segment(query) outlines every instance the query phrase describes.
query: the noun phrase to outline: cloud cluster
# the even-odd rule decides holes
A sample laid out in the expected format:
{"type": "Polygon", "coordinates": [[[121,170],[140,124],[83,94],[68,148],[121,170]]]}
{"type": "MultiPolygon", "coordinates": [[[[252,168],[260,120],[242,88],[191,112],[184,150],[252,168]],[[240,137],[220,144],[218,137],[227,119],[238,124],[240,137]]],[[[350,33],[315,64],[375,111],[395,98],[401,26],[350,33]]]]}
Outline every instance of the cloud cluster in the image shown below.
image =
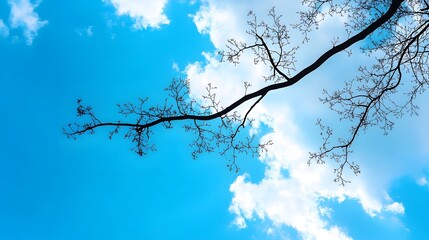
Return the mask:
{"type": "Polygon", "coordinates": [[[37,35],[40,28],[44,27],[48,22],[48,21],[40,19],[38,14],[34,10],[39,5],[40,1],[36,2],[37,3],[32,3],[28,0],[7,0],[11,8],[10,17],[10,24],[12,28],[23,28],[23,34],[26,39],[27,44],[30,45],[32,44],[33,40],[37,35]]]}
{"type": "Polygon", "coordinates": [[[111,4],[115,7],[117,15],[122,16],[129,16],[134,22],[134,28],[139,30],[141,29],[145,29],[149,27],[154,28],[160,28],[161,25],[165,24],[169,24],[169,20],[165,14],[164,9],[168,1],[166,0],[153,1],[149,0],[103,0],[111,4]]]}
{"type": "MultiPolygon", "coordinates": [[[[344,78],[344,73],[353,73],[350,69],[368,60],[364,55],[354,52],[354,63],[344,54],[336,57],[336,71],[319,71],[310,77],[319,81],[308,82],[304,81],[291,89],[270,93],[251,113],[256,122],[265,124],[271,128],[272,132],[264,136],[264,140],[273,140],[274,144],[260,159],[266,166],[264,177],[259,183],[252,182],[248,174],[240,175],[230,187],[233,197],[229,210],[236,215],[235,224],[240,228],[246,227],[246,222],[255,219],[269,219],[275,227],[285,225],[295,228],[303,239],[349,239],[344,229],[330,221],[330,209],[323,204],[327,199],[339,202],[349,199],[359,202],[365,212],[374,217],[385,212],[402,215],[405,211],[403,204],[395,201],[387,194],[388,184],[405,171],[413,171],[409,168],[404,168],[405,163],[383,165],[392,159],[379,159],[379,164],[371,162],[373,156],[358,153],[354,155],[365,169],[379,169],[365,172],[357,178],[352,178],[353,182],[345,188],[339,187],[332,181],[333,177],[332,170],[334,166],[329,163],[310,167],[306,164],[308,154],[315,146],[312,136],[318,136],[318,131],[300,123],[314,123],[315,115],[326,114],[317,107],[319,103],[317,97],[322,88],[328,88],[334,86],[327,80],[344,78]],[[383,168],[384,172],[380,174],[379,170],[383,168]]],[[[216,48],[223,49],[227,39],[232,37],[244,41],[249,40],[245,33],[247,16],[247,10],[254,10],[258,17],[265,20],[270,7],[277,6],[287,21],[296,21],[296,11],[301,7],[299,3],[278,3],[274,1],[231,1],[215,1],[208,0],[194,16],[194,21],[200,33],[209,35],[212,42],[216,48]]],[[[185,71],[191,81],[191,97],[198,98],[205,94],[205,87],[209,83],[222,89],[217,92],[218,98],[225,106],[244,94],[243,82],[252,83],[252,91],[266,84],[261,77],[267,73],[268,67],[262,64],[254,64],[252,56],[244,54],[239,65],[220,63],[216,57],[209,53],[203,53],[206,59],[204,63],[199,62],[188,65],[185,71]]],[[[332,46],[331,42],[336,35],[344,39],[346,35],[343,28],[344,17],[338,16],[323,22],[317,35],[310,36],[316,41],[311,42],[298,53],[298,68],[305,66],[313,61],[318,56],[332,46]]],[[[300,44],[301,38],[291,44],[300,44]]],[[[256,127],[249,132],[259,131],[256,127]]]]}

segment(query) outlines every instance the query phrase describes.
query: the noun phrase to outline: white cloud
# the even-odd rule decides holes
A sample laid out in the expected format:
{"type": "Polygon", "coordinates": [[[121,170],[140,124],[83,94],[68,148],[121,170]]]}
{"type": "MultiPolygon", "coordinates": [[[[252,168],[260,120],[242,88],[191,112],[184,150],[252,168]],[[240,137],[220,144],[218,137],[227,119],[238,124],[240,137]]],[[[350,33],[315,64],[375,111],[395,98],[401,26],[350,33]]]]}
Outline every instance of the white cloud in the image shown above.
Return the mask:
{"type": "Polygon", "coordinates": [[[393,203],[388,205],[385,207],[387,211],[397,214],[404,214],[405,210],[403,204],[398,202],[393,202],[393,203]]]}
{"type": "Polygon", "coordinates": [[[26,39],[27,44],[30,45],[32,44],[34,38],[37,36],[39,29],[46,25],[49,22],[45,20],[40,20],[39,16],[34,10],[39,5],[40,1],[35,2],[37,3],[32,3],[28,0],[8,0],[8,2],[11,7],[10,17],[11,27],[14,28],[23,28],[23,34],[26,39]]]}
{"type": "Polygon", "coordinates": [[[255,184],[247,181],[245,176],[240,176],[231,186],[230,190],[235,194],[230,207],[230,211],[237,215],[237,219],[240,219],[242,225],[245,224],[244,219],[250,220],[256,217],[263,219],[270,219],[276,227],[283,224],[294,228],[299,232],[303,239],[349,239],[343,231],[337,226],[329,226],[331,225],[320,217],[323,210],[318,204],[320,197],[313,192],[306,192],[307,189],[303,189],[299,182],[282,178],[269,179],[265,178],[261,183],[255,184]]]}
{"type": "Polygon", "coordinates": [[[340,202],[347,198],[358,200],[369,215],[374,216],[384,210],[394,211],[395,205],[383,208],[384,194],[377,195],[371,194],[365,181],[359,178],[354,179],[353,183],[344,188],[332,183],[332,165],[328,164],[308,167],[306,161],[310,149],[306,148],[304,143],[300,142],[300,134],[298,127],[292,124],[296,121],[291,113],[283,107],[283,102],[276,104],[269,100],[270,106],[263,104],[267,112],[274,116],[269,125],[274,131],[263,138],[273,140],[274,144],[261,159],[266,165],[264,180],[258,183],[252,183],[246,174],[241,176],[232,184],[230,189],[234,196],[229,210],[236,215],[243,227],[243,220],[251,220],[255,218],[272,220],[274,226],[285,225],[295,228],[300,234],[303,239],[349,239],[345,232],[338,226],[327,221],[332,210],[323,206],[323,201],[329,199],[340,202]],[[286,168],[289,172],[289,177],[285,177],[281,172],[286,168]]]}
{"type": "Polygon", "coordinates": [[[203,34],[209,34],[211,41],[216,48],[221,48],[225,44],[227,39],[232,37],[242,39],[242,37],[236,35],[234,36],[225,36],[225,33],[230,33],[235,32],[241,34],[238,30],[240,21],[238,19],[240,16],[235,15],[232,11],[220,7],[213,4],[209,4],[208,6],[203,6],[197,14],[193,16],[193,18],[199,32],[203,34]]]}
{"type": "Polygon", "coordinates": [[[115,7],[117,15],[121,16],[124,15],[128,16],[134,20],[134,28],[139,30],[141,29],[145,29],[149,27],[154,28],[160,28],[161,25],[165,24],[169,24],[169,20],[165,14],[164,9],[168,1],[166,0],[103,0],[110,3],[115,7]]]}
{"type": "MultiPolygon", "coordinates": [[[[347,176],[353,182],[345,187],[340,187],[332,182],[334,164],[307,166],[308,152],[313,151],[317,145],[318,130],[313,124],[316,117],[326,115],[326,111],[322,110],[318,98],[322,88],[329,88],[345,80],[344,73],[353,74],[355,67],[369,60],[356,51],[350,60],[345,54],[341,54],[303,81],[289,89],[272,92],[252,111],[252,117],[272,128],[272,132],[263,138],[273,140],[274,144],[260,160],[265,164],[266,168],[263,180],[254,184],[248,174],[240,175],[230,187],[233,197],[229,210],[236,215],[234,223],[239,228],[247,227],[246,222],[255,219],[267,219],[273,222],[273,227],[285,225],[295,228],[303,239],[349,239],[338,223],[329,223],[329,217],[332,210],[323,206],[323,201],[328,199],[340,202],[346,199],[358,201],[366,213],[373,217],[383,212],[390,212],[402,215],[405,211],[403,204],[393,201],[387,191],[392,180],[405,174],[414,172],[423,165],[412,158],[405,161],[391,148],[394,144],[379,135],[371,136],[372,142],[362,143],[361,152],[357,146],[353,158],[361,165],[363,172],[359,177],[347,176]],[[282,173],[285,169],[290,173],[287,178],[282,173]],[[374,147],[374,140],[380,149],[374,147]],[[382,149],[388,146],[390,150],[382,149]]],[[[265,19],[269,9],[275,5],[287,22],[293,22],[300,4],[294,4],[284,1],[280,3],[273,1],[243,1],[209,0],[194,16],[194,21],[200,33],[209,35],[212,42],[216,48],[223,49],[227,39],[233,37],[239,40],[249,40],[244,32],[247,28],[246,23],[248,10],[254,10],[259,18],[265,19]]],[[[209,82],[218,88],[217,97],[225,106],[244,94],[243,82],[248,82],[252,84],[250,91],[255,90],[266,84],[261,77],[267,73],[267,67],[262,64],[254,65],[252,55],[244,54],[239,65],[220,63],[215,55],[203,52],[207,62],[198,62],[188,65],[185,70],[190,80],[191,96],[200,99],[206,93],[205,88],[209,82]]],[[[310,35],[315,40],[299,50],[297,67],[301,68],[314,61],[317,56],[331,47],[332,38],[337,34],[341,38],[346,36],[343,27],[343,17],[329,19],[321,24],[320,28],[325,34],[310,35]]],[[[300,44],[302,39],[300,34],[294,34],[292,29],[293,43],[300,44]]],[[[251,129],[252,134],[258,129],[251,129]]]]}
{"type": "Polygon", "coordinates": [[[428,185],[428,180],[424,177],[422,177],[418,179],[417,182],[418,185],[423,186],[428,185]]]}
{"type": "MultiPolygon", "coordinates": [[[[291,12],[295,13],[299,8],[300,4],[292,3],[284,1],[266,0],[268,1],[241,1],[243,0],[233,2],[226,0],[221,0],[215,1],[211,0],[207,0],[201,8],[193,17],[194,22],[196,25],[199,32],[203,34],[209,34],[211,40],[215,47],[219,49],[224,48],[227,40],[233,38],[240,40],[244,40],[247,36],[244,29],[247,29],[248,12],[251,10],[261,14],[257,16],[265,18],[272,7],[275,6],[277,10],[282,10],[287,9],[287,12],[291,12]]],[[[291,16],[288,16],[288,20],[293,20],[291,16]]]]}
{"type": "Polygon", "coordinates": [[[0,36],[7,37],[9,34],[9,29],[4,23],[2,19],[0,19],[0,36]]]}

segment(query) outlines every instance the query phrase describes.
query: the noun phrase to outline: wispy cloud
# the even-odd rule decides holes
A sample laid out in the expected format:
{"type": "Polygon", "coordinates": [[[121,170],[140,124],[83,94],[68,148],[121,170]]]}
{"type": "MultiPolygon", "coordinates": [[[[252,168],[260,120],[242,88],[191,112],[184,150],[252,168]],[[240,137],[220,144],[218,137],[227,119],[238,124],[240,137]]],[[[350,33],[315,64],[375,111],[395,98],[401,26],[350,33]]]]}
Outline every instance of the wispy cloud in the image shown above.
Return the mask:
{"type": "Polygon", "coordinates": [[[11,28],[23,28],[23,34],[26,39],[27,44],[30,45],[32,44],[34,38],[37,36],[39,29],[46,25],[49,22],[45,20],[40,20],[39,16],[34,10],[39,5],[40,1],[35,2],[37,3],[32,3],[28,0],[7,0],[11,8],[10,16],[11,28]]]}
{"type": "Polygon", "coordinates": [[[9,29],[4,23],[2,19],[0,19],[0,36],[5,37],[7,37],[9,34],[9,29]]]}
{"type": "Polygon", "coordinates": [[[172,65],[172,69],[176,72],[180,72],[180,69],[177,63],[173,63],[172,65]]]}
{"type": "Polygon", "coordinates": [[[417,182],[418,185],[423,186],[429,185],[428,182],[427,178],[426,177],[422,177],[418,179],[417,182]]]}
{"type": "Polygon", "coordinates": [[[103,0],[109,3],[115,7],[117,15],[122,16],[128,16],[134,20],[134,28],[139,30],[141,29],[145,29],[149,27],[154,28],[160,28],[164,24],[169,24],[169,20],[165,14],[164,9],[168,1],[166,0],[103,0]]]}
{"type": "Polygon", "coordinates": [[[93,26],[88,26],[85,31],[87,35],[88,36],[92,36],[93,34],[93,26]]]}
{"type": "Polygon", "coordinates": [[[76,30],[76,33],[80,36],[86,36],[90,37],[93,36],[93,26],[91,25],[92,26],[88,26],[85,28],[81,28],[76,30]]]}
{"type": "MultiPolygon", "coordinates": [[[[382,167],[383,175],[376,170],[364,172],[345,188],[339,187],[332,181],[334,164],[329,164],[307,167],[308,153],[315,146],[311,136],[318,135],[317,129],[312,129],[307,125],[314,122],[316,117],[325,114],[319,107],[318,96],[323,88],[333,87],[327,79],[344,78],[344,70],[350,74],[354,70],[337,68],[338,72],[320,71],[312,76],[317,82],[310,83],[304,82],[280,95],[273,93],[265,98],[251,113],[256,122],[262,122],[273,130],[262,139],[274,141],[268,153],[260,158],[266,167],[264,178],[259,183],[253,183],[247,173],[238,177],[230,187],[233,197],[229,210],[236,215],[234,223],[240,228],[247,227],[246,222],[256,218],[272,220],[273,227],[285,225],[297,230],[303,239],[350,239],[340,225],[329,221],[330,210],[323,206],[323,201],[328,199],[340,202],[346,199],[351,199],[360,203],[363,210],[370,216],[376,216],[383,212],[390,212],[394,214],[403,214],[405,210],[402,203],[394,202],[387,193],[388,185],[394,178],[406,171],[413,171],[391,163],[386,167],[386,162],[393,159],[379,159],[378,165],[356,154],[365,169],[382,167]],[[296,112],[306,116],[297,118],[296,112]],[[283,174],[284,170],[289,172],[288,177],[283,174]],[[307,122],[305,126],[298,123],[307,122]],[[297,99],[306,99],[298,102],[297,99]],[[313,100],[308,96],[314,96],[313,100]]],[[[227,40],[233,37],[239,40],[253,41],[243,32],[247,29],[246,22],[246,10],[253,10],[261,20],[265,20],[269,8],[276,5],[288,22],[293,21],[300,4],[282,3],[271,1],[250,1],[245,3],[241,1],[208,1],[194,16],[194,21],[200,33],[209,35],[212,42],[216,48],[222,49],[227,40]]],[[[255,65],[251,54],[243,54],[239,65],[225,64],[219,62],[216,57],[208,53],[203,53],[206,59],[205,63],[198,62],[188,65],[185,70],[190,80],[192,97],[199,98],[205,93],[206,84],[211,83],[221,89],[217,93],[218,100],[225,106],[244,94],[236,89],[243,89],[243,82],[251,82],[253,91],[266,84],[262,77],[268,70],[264,64],[255,65]]],[[[339,19],[332,18],[323,22],[319,29],[327,34],[312,36],[317,40],[310,43],[298,53],[297,67],[303,67],[332,46],[333,35],[345,38],[347,35],[343,28],[343,19],[339,15],[339,19]]],[[[352,62],[345,54],[336,57],[336,61],[347,63],[350,69],[369,60],[355,52],[356,62],[352,62]]],[[[292,45],[301,43],[301,34],[291,35],[299,37],[292,45]]]]}
{"type": "Polygon", "coordinates": [[[387,211],[397,214],[404,214],[405,210],[405,209],[402,203],[397,202],[393,202],[393,203],[388,205],[385,207],[386,211],[387,211]]]}

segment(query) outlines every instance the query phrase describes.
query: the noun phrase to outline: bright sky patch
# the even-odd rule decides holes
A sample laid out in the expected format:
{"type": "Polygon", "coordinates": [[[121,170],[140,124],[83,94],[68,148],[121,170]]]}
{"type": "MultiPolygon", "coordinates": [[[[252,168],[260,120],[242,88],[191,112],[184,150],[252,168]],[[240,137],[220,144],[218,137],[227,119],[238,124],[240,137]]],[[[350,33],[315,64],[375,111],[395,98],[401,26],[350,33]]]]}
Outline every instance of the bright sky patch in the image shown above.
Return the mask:
{"type": "MultiPolygon", "coordinates": [[[[150,105],[163,104],[167,94],[163,91],[173,78],[188,78],[190,82],[190,97],[202,103],[208,82],[217,88],[217,97],[224,106],[245,94],[244,83],[249,84],[249,92],[266,85],[262,77],[270,69],[264,64],[255,64],[252,54],[244,54],[239,65],[221,62],[217,52],[223,49],[228,39],[248,40],[247,29],[248,11],[252,10],[262,19],[268,21],[267,12],[274,5],[288,24],[298,20],[296,13],[302,7],[300,2],[276,1],[159,1],[151,0],[47,1],[9,0],[0,5],[0,53],[1,78],[0,98],[3,115],[0,119],[2,155],[0,165],[0,239],[286,239],[381,239],[425,239],[427,235],[429,189],[428,185],[429,153],[427,144],[428,96],[421,99],[421,117],[401,119],[390,135],[384,136],[377,130],[371,130],[359,138],[352,156],[364,170],[360,176],[349,175],[351,183],[342,188],[333,182],[333,163],[307,166],[308,153],[320,145],[319,132],[314,123],[318,117],[324,117],[336,124],[343,124],[318,101],[322,89],[334,89],[354,75],[357,67],[373,60],[361,53],[356,45],[351,58],[345,53],[339,54],[295,87],[274,92],[252,110],[253,126],[245,129],[245,134],[254,135],[261,141],[272,140],[274,144],[259,158],[241,156],[238,163],[241,169],[237,174],[227,171],[227,159],[215,154],[204,154],[196,161],[191,160],[190,144],[194,136],[184,132],[180,124],[169,130],[153,129],[158,150],[142,158],[130,151],[131,144],[118,136],[108,141],[108,131],[101,130],[73,141],[63,135],[60,129],[75,120],[76,99],[81,99],[92,106],[103,119],[114,121],[117,115],[116,103],[129,103],[148,96],[150,105]]],[[[348,36],[342,27],[346,16],[335,16],[320,24],[318,32],[311,33],[309,43],[298,50],[297,68],[304,67],[332,46],[333,34],[343,40],[348,36]]],[[[299,44],[303,37],[291,28],[291,44],[299,44]]]]}

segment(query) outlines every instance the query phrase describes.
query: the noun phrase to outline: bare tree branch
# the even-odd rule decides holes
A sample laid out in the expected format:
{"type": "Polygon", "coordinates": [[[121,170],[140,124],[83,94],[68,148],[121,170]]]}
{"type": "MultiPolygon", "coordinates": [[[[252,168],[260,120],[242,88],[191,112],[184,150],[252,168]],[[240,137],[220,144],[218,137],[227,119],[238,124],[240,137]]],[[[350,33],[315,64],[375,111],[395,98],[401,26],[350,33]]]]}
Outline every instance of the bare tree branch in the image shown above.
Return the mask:
{"type": "Polygon", "coordinates": [[[300,71],[295,70],[295,53],[299,47],[290,47],[288,27],[280,22],[281,15],[277,15],[274,8],[268,12],[273,24],[259,22],[254,12],[249,12],[248,33],[253,39],[251,43],[239,42],[233,39],[228,41],[227,51],[220,52],[222,59],[235,64],[239,64],[241,55],[249,50],[253,54],[255,64],[261,62],[269,67],[271,73],[263,78],[270,84],[248,94],[249,83],[244,83],[245,91],[243,96],[229,105],[222,107],[216,96],[216,87],[209,84],[204,98],[206,105],[189,98],[189,80],[175,79],[166,90],[170,96],[162,106],[146,107],[147,99],[140,99],[139,105],[129,104],[118,105],[121,115],[135,117],[133,121],[101,121],[93,112],[91,107],[83,106],[81,100],[78,101],[78,117],[88,116],[88,122],[81,124],[69,124],[64,132],[69,138],[86,133],[94,133],[95,128],[112,127],[110,138],[123,128],[129,129],[124,136],[136,144],[135,150],[140,156],[155,148],[150,142],[153,127],[160,125],[172,129],[174,122],[183,122],[185,130],[194,132],[197,139],[191,144],[194,148],[193,158],[204,152],[212,152],[219,148],[220,155],[231,155],[231,161],[228,167],[237,171],[239,169],[235,161],[238,155],[244,153],[260,154],[272,142],[253,144],[254,135],[244,139],[237,137],[241,130],[252,123],[249,114],[263,99],[269,92],[290,87],[303,79],[341,51],[348,51],[351,46],[365,39],[365,46],[361,49],[369,55],[374,55],[377,62],[370,68],[363,66],[359,68],[360,75],[345,83],[345,87],[332,93],[324,90],[325,98],[320,99],[344,119],[349,120],[352,124],[349,137],[339,139],[333,144],[334,130],[320,121],[316,122],[321,128],[323,143],[318,152],[310,153],[309,165],[314,159],[317,163],[324,163],[326,158],[332,159],[338,163],[335,180],[343,185],[348,181],[343,178],[344,167],[348,167],[356,174],[360,173],[360,167],[349,159],[351,146],[361,132],[372,126],[380,126],[386,133],[394,127],[390,116],[401,117],[405,111],[414,114],[418,112],[413,100],[429,86],[428,62],[429,44],[428,30],[429,26],[428,3],[424,0],[382,0],[376,1],[352,0],[342,0],[337,3],[331,0],[304,0],[303,3],[308,5],[309,11],[300,13],[300,23],[291,26],[303,32],[304,42],[308,41],[308,33],[329,15],[342,15],[347,14],[350,21],[345,24],[349,38],[340,43],[335,39],[334,46],[300,71]],[[392,98],[405,77],[413,79],[413,84],[407,95],[407,101],[401,105],[392,98]],[[237,112],[237,108],[252,100],[243,117],[237,112]]]}

